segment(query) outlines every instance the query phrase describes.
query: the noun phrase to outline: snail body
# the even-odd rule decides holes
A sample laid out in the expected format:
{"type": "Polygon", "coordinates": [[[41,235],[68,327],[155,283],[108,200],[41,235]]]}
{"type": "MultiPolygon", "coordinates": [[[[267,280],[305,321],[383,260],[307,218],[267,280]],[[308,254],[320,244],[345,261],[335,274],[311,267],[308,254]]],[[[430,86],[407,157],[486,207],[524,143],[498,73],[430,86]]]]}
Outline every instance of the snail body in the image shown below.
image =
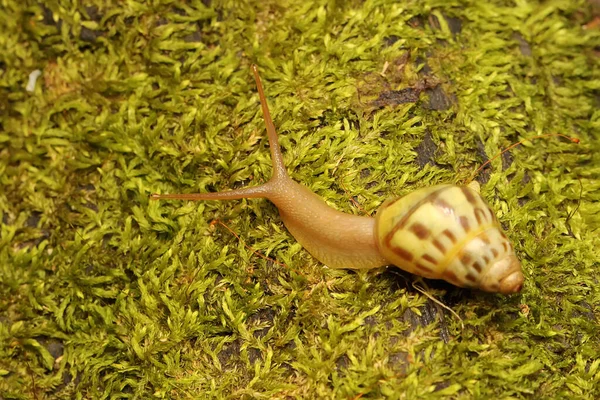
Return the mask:
{"type": "Polygon", "coordinates": [[[151,199],[210,200],[229,200],[245,198],[266,198],[275,204],[287,229],[302,246],[315,258],[331,268],[368,269],[393,264],[406,271],[431,279],[443,279],[457,286],[507,294],[520,291],[523,281],[520,264],[496,217],[479,193],[479,188],[476,183],[470,186],[442,185],[420,189],[400,198],[388,200],[382,204],[374,218],[347,214],[334,209],[306,187],[292,180],[287,173],[256,65],[252,68],[257,85],[269,140],[273,169],[272,179],[262,185],[223,192],[195,194],[152,194],[151,199]]]}

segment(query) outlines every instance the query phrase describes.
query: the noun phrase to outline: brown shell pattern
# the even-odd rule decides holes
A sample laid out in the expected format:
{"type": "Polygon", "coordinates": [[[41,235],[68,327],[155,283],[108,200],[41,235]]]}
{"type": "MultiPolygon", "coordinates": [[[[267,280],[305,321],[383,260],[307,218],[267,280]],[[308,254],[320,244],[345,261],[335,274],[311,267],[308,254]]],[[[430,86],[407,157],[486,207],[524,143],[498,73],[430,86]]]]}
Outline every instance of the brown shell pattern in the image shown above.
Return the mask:
{"type": "MultiPolygon", "coordinates": [[[[468,187],[449,185],[440,185],[415,191],[404,197],[386,201],[378,210],[376,226],[376,232],[379,249],[384,257],[392,263],[407,271],[427,278],[442,279],[460,287],[479,287],[483,277],[494,262],[510,255],[514,255],[514,251],[493,212],[478,192],[468,187]]],[[[487,290],[493,290],[497,283],[486,279],[487,290]]]]}

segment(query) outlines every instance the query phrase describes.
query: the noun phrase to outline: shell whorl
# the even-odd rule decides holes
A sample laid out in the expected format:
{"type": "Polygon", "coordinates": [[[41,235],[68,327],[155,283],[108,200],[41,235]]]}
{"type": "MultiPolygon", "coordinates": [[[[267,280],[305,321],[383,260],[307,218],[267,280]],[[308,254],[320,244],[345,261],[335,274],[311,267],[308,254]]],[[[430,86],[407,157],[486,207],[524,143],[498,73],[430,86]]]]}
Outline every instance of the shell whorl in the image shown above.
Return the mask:
{"type": "Polygon", "coordinates": [[[415,191],[402,198],[388,200],[379,208],[376,218],[376,235],[379,248],[383,256],[392,263],[409,272],[432,279],[443,279],[455,285],[463,287],[478,287],[491,291],[499,290],[501,277],[495,277],[492,265],[502,258],[512,257],[516,260],[513,249],[493,212],[478,192],[468,187],[449,185],[440,185],[415,191]]]}

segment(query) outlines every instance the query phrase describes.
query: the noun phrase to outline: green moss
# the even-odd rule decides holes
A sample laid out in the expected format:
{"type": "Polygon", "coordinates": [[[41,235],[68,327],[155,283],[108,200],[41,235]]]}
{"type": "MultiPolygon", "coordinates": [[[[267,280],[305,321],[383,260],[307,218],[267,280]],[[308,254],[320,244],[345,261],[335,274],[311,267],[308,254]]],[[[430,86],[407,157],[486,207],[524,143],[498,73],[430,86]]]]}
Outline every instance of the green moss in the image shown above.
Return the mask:
{"type": "Polygon", "coordinates": [[[600,148],[596,137],[600,124],[600,31],[583,27],[595,17],[587,1],[517,2],[433,1],[306,1],[74,2],[58,0],[41,4],[5,0],[0,8],[0,45],[0,162],[0,399],[125,398],[484,398],[598,398],[600,377],[598,268],[600,220],[600,148]],[[478,178],[523,261],[527,281],[522,294],[506,297],[466,291],[427,281],[428,290],[462,316],[464,325],[411,286],[414,277],[391,271],[367,274],[326,269],[296,243],[283,226],[274,206],[263,200],[228,202],[149,202],[150,193],[220,190],[265,181],[272,171],[258,101],[249,66],[259,64],[290,174],[341,210],[358,214],[342,187],[372,213],[386,199],[432,183],[464,181],[488,157],[521,138],[557,131],[583,140],[578,146],[556,138],[529,143],[492,163],[478,178]],[[289,267],[259,259],[225,229],[209,225],[215,217],[226,221],[249,245],[289,267]],[[43,71],[33,94],[24,91],[30,71],[43,71]],[[386,93],[396,104],[372,103],[386,93]],[[418,89],[426,80],[431,86],[421,94],[418,89]]]}

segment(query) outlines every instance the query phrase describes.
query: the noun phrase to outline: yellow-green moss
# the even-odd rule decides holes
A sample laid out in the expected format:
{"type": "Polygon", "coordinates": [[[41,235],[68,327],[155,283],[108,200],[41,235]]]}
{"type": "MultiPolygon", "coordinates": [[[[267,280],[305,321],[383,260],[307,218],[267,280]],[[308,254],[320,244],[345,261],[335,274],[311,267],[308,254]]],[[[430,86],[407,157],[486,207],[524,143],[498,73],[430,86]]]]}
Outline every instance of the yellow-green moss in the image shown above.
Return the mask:
{"type": "Polygon", "coordinates": [[[598,17],[585,0],[525,1],[318,1],[44,1],[0,1],[0,218],[0,399],[129,398],[408,398],[600,398],[599,282],[600,184],[600,30],[589,22],[598,17]],[[358,214],[342,187],[371,213],[386,199],[428,184],[463,181],[488,157],[521,138],[555,131],[582,139],[580,146],[556,138],[530,143],[493,162],[480,176],[484,194],[498,214],[523,261],[526,281],[522,294],[509,297],[471,292],[428,281],[429,291],[461,315],[465,326],[412,287],[413,276],[389,271],[379,275],[326,269],[302,250],[284,228],[274,206],[262,200],[217,203],[149,202],[149,193],[212,191],[265,181],[270,175],[270,161],[257,97],[249,66],[258,63],[290,174],[341,210],[358,214]],[[288,265],[289,269],[254,256],[226,230],[209,224],[216,217],[225,220],[250,246],[288,265]],[[43,71],[32,94],[25,90],[29,74],[36,69],[43,71]]]}

